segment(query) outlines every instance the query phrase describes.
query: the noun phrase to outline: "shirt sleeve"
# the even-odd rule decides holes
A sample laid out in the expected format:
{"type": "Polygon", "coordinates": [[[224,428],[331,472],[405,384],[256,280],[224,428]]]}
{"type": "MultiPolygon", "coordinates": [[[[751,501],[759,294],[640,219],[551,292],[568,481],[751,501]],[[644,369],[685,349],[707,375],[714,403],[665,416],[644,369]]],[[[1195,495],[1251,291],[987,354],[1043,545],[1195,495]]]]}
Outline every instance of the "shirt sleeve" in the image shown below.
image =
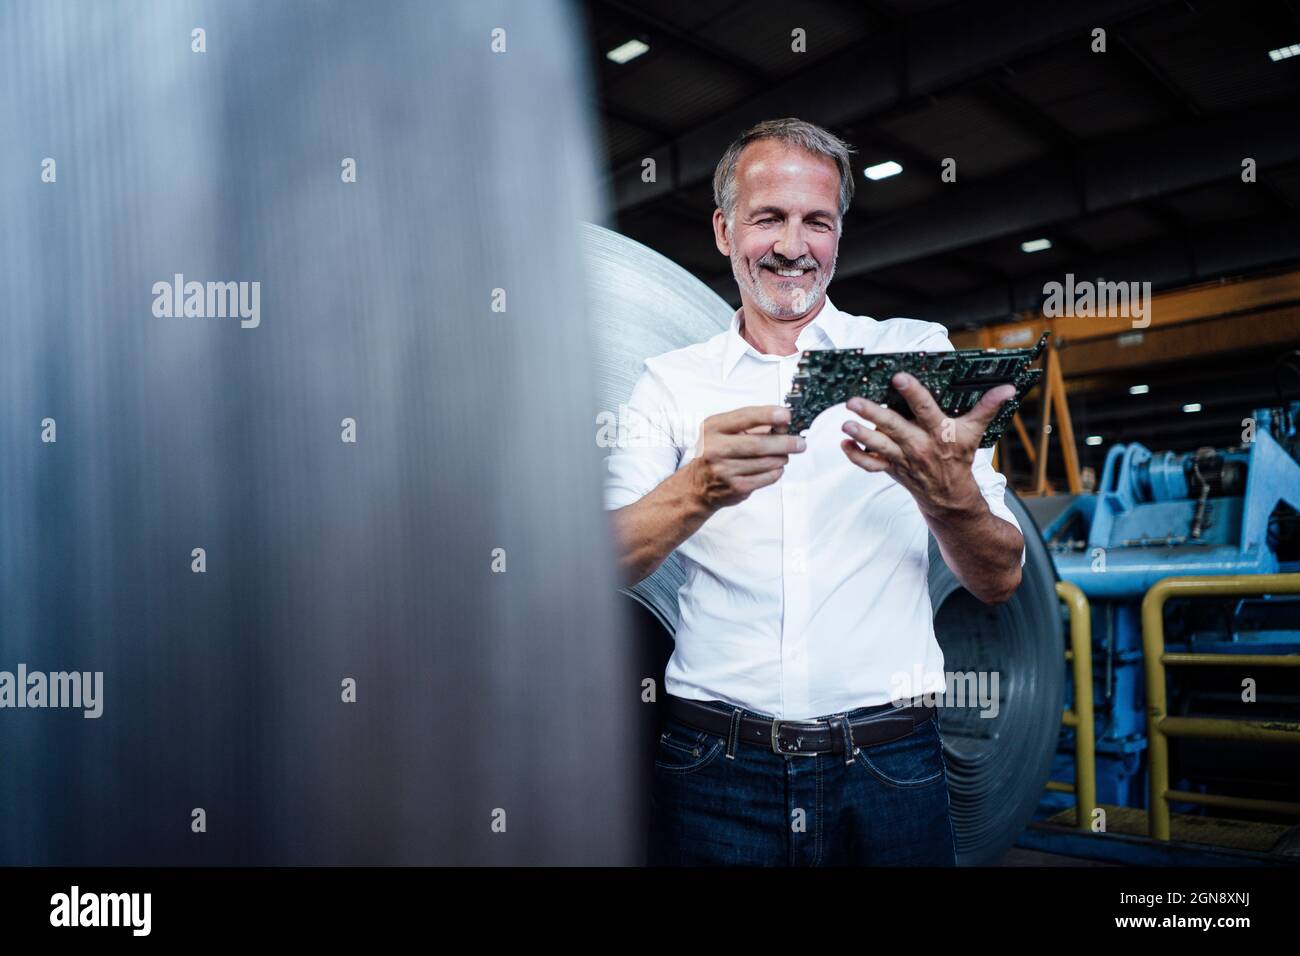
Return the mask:
{"type": "MultiPolygon", "coordinates": [[[[1006,478],[992,466],[993,448],[981,448],[976,451],[972,465],[972,472],[983,496],[993,515],[1010,523],[1024,535],[1024,530],[1005,501],[1006,478]]],[[[954,350],[944,328],[936,324],[917,346],[917,350],[936,351],[950,351],[954,350]]],[[[1026,548],[1022,547],[1020,563],[1024,565],[1026,557],[1026,548]]]]}
{"type": "Polygon", "coordinates": [[[612,511],[637,502],[677,470],[681,455],[673,398],[662,378],[647,366],[635,384],[628,402],[617,411],[617,441],[605,459],[604,508],[612,511]]]}
{"type": "MultiPolygon", "coordinates": [[[[1014,515],[1005,502],[1006,478],[992,467],[993,448],[976,450],[972,468],[981,492],[993,515],[1011,523],[1023,536],[1024,532],[1014,515]]],[[[1023,545],[1020,562],[1023,567],[1026,557],[1026,549],[1023,545]]]]}

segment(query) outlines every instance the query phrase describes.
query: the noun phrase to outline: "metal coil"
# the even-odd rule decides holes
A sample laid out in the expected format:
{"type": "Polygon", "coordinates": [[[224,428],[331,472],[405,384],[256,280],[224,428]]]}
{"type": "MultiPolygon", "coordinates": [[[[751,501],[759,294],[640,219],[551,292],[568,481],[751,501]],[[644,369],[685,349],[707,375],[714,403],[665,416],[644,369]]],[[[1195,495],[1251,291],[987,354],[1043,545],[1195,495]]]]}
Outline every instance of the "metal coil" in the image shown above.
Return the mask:
{"type": "Polygon", "coordinates": [[[944,561],[932,536],[930,554],[930,587],[936,634],[943,650],[945,672],[999,674],[998,715],[980,718],[971,708],[943,708],[939,713],[948,772],[952,820],[961,865],[993,865],[1007,852],[1030,820],[1047,781],[1061,729],[1065,666],[1060,605],[1055,593],[1056,571],[1036,525],[1015,494],[1008,490],[1005,500],[1023,529],[1027,553],[1020,587],[1008,603],[993,606],[982,604],[962,588],[944,561]]]}
{"type": "MultiPolygon", "coordinates": [[[[685,269],[655,251],[627,237],[600,226],[584,223],[580,236],[585,255],[589,313],[592,319],[599,410],[614,413],[626,402],[649,357],[706,340],[728,326],[734,310],[710,288],[685,269]]],[[[675,552],[651,575],[632,588],[620,589],[652,612],[669,633],[675,632],[678,619],[677,592],[686,577],[675,552]]]]}

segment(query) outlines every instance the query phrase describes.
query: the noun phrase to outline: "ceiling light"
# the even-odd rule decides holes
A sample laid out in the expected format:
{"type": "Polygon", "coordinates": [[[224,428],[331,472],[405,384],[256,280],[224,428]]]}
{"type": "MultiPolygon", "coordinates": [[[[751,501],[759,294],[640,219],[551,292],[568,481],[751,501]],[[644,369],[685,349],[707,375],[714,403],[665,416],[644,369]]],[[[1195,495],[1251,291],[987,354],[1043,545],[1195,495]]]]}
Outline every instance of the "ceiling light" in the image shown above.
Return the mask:
{"type": "Polygon", "coordinates": [[[1189,403],[1182,406],[1182,411],[1185,413],[1193,413],[1200,412],[1203,406],[1199,403],[1189,403]]]}
{"type": "Polygon", "coordinates": [[[897,162],[891,160],[865,168],[864,173],[867,178],[874,181],[890,177],[898,174],[903,171],[903,167],[897,162]]]}
{"type": "Polygon", "coordinates": [[[1149,386],[1145,384],[1140,384],[1136,385],[1130,386],[1129,391],[1129,395],[1141,395],[1149,393],[1149,386]]]}
{"type": "Polygon", "coordinates": [[[1032,253],[1049,249],[1052,247],[1051,240],[1044,238],[1039,238],[1021,243],[1021,250],[1026,253],[1032,253]]]}
{"type": "Polygon", "coordinates": [[[1103,437],[1099,435],[1091,435],[1086,437],[1086,444],[1089,446],[1099,446],[1103,444],[1103,437]]]}
{"type": "Polygon", "coordinates": [[[632,39],[607,52],[607,58],[619,64],[624,64],[647,52],[649,48],[647,44],[637,39],[632,39]]]}
{"type": "Polygon", "coordinates": [[[1274,62],[1300,55],[1300,44],[1292,44],[1292,45],[1276,49],[1269,51],[1269,57],[1274,62]]]}

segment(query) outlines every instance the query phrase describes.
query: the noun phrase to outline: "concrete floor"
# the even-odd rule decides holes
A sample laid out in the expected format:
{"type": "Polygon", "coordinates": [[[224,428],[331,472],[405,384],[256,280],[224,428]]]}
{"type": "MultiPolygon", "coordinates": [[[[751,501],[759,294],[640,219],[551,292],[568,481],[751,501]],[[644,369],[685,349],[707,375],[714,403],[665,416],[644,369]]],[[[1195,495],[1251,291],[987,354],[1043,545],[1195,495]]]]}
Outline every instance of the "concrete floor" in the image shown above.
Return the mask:
{"type": "Polygon", "coordinates": [[[1030,866],[1035,867],[1056,866],[1107,867],[1119,865],[1095,860],[1059,855],[1035,850],[1012,847],[996,865],[1001,866],[1030,866]]]}

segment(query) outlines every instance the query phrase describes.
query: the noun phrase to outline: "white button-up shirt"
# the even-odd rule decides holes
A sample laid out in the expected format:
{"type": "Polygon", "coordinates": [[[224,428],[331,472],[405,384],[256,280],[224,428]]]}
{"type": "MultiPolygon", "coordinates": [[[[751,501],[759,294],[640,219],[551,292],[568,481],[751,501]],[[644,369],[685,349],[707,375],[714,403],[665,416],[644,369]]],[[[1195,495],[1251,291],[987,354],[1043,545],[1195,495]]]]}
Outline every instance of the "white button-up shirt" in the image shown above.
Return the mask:
{"type": "MultiPolygon", "coordinates": [[[[680,621],[665,678],[665,690],[680,697],[724,702],[783,719],[811,719],[945,689],[943,655],[934,633],[928,587],[928,528],[911,494],[886,474],[869,474],[851,462],[839,446],[844,421],[866,421],[839,403],[818,416],[806,436],[807,450],[791,454],[782,477],[736,505],[721,508],[678,548],[687,577],[678,594],[680,621]]],[[[840,312],[827,297],[819,313],[801,330],[792,356],[760,354],[739,333],[742,308],[733,316],[729,329],[705,341],[648,359],[622,415],[619,444],[606,459],[605,509],[616,509],[634,503],[695,456],[700,423],[709,416],[746,406],[783,404],[803,349],[862,348],[871,353],[952,350],[943,325],[903,318],[882,321],[840,312]]],[[[992,513],[1020,528],[1004,501],[1005,478],[991,467],[992,449],[977,451],[972,471],[992,513]]]]}

